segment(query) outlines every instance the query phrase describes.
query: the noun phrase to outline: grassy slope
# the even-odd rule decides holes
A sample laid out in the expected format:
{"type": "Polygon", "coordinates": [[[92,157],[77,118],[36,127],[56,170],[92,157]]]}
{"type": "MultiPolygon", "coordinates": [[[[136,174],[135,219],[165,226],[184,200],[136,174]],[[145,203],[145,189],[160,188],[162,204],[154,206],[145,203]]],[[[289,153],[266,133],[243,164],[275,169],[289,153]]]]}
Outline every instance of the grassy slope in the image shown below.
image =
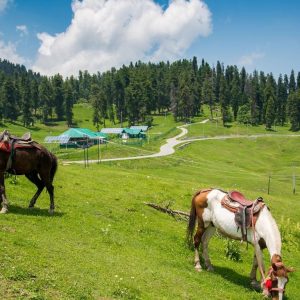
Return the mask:
{"type": "MultiPolygon", "coordinates": [[[[299,185],[295,196],[291,191],[291,180],[277,175],[297,173],[298,168],[290,166],[293,160],[297,166],[300,139],[259,138],[255,139],[195,142],[179,149],[174,156],[157,159],[91,165],[87,170],[80,166],[60,166],[55,180],[57,212],[54,217],[49,217],[47,211],[49,203],[48,196],[44,191],[33,212],[26,209],[28,201],[35,189],[25,178],[19,177],[17,186],[7,180],[7,192],[11,205],[9,214],[0,216],[0,242],[2,253],[0,261],[0,299],[106,299],[112,298],[135,299],[198,299],[204,297],[208,299],[262,299],[262,295],[249,289],[248,275],[251,265],[252,249],[241,246],[242,262],[234,262],[225,258],[226,240],[214,237],[210,245],[211,259],[217,270],[213,273],[203,272],[197,275],[193,269],[193,253],[184,245],[185,223],[176,221],[144,205],[144,200],[164,204],[171,202],[173,208],[188,211],[192,194],[199,188],[217,186],[226,189],[237,188],[252,198],[263,195],[278,222],[282,223],[281,214],[290,219],[290,227],[285,226],[283,252],[284,262],[299,269],[300,254],[299,247],[299,226],[295,225],[300,216],[299,185]],[[267,195],[267,182],[270,171],[274,176],[271,182],[271,195],[267,195]]],[[[288,299],[297,299],[299,292],[299,272],[292,274],[287,289],[288,299]]],[[[42,128],[39,132],[41,137],[46,131],[42,128]]]]}

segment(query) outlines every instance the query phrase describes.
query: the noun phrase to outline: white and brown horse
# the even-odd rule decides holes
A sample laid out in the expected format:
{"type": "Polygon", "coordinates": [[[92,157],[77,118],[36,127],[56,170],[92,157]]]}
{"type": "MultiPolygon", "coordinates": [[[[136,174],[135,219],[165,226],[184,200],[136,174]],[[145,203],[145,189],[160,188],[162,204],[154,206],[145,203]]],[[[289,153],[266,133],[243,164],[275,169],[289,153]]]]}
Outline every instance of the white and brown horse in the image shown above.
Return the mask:
{"type": "MultiPolygon", "coordinates": [[[[253,245],[255,250],[252,269],[250,274],[251,284],[256,287],[258,283],[256,279],[257,268],[259,267],[262,278],[261,283],[264,294],[272,297],[272,299],[282,299],[285,290],[285,286],[288,281],[288,274],[292,269],[285,267],[282,262],[281,255],[281,236],[275,221],[266,205],[261,205],[255,219],[255,225],[252,220],[252,226],[243,234],[236,222],[236,214],[224,206],[224,199],[228,199],[228,194],[221,190],[215,189],[197,191],[192,200],[189,222],[187,233],[190,241],[193,239],[195,251],[195,269],[199,271],[203,270],[200,264],[199,251],[199,246],[202,242],[203,258],[208,271],[212,271],[213,269],[208,253],[208,245],[209,241],[216,229],[225,236],[237,240],[245,240],[253,245]],[[271,266],[265,277],[265,272],[262,249],[268,248],[271,261],[271,266]],[[197,220],[197,229],[193,238],[193,235],[197,220]]],[[[263,202],[260,197],[258,201],[263,202]]]]}

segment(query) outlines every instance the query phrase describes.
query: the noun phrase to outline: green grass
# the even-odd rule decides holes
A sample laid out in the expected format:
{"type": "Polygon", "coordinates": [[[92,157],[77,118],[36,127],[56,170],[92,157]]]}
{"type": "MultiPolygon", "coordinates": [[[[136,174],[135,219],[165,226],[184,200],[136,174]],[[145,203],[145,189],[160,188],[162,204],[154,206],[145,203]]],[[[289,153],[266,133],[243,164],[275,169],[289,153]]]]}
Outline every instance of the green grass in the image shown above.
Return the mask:
{"type": "Polygon", "coordinates": [[[265,134],[296,134],[289,131],[290,125],[272,127],[272,130],[265,130],[265,126],[261,125],[257,126],[253,126],[241,124],[235,122],[231,123],[226,127],[223,126],[220,120],[211,120],[205,123],[200,123],[198,122],[189,127],[189,132],[185,138],[192,138],[207,137],[227,135],[242,135],[265,134]]]}
{"type": "MultiPolygon", "coordinates": [[[[200,188],[215,187],[226,189],[238,189],[250,198],[263,197],[281,228],[283,235],[283,257],[285,264],[299,269],[300,253],[299,249],[300,229],[300,182],[296,181],[296,194],[292,194],[292,173],[299,175],[299,154],[300,138],[269,137],[253,139],[211,140],[194,142],[179,148],[174,155],[162,158],[94,164],[85,169],[82,165],[61,165],[62,159],[55,180],[56,212],[53,217],[48,215],[49,198],[47,193],[43,192],[34,210],[27,210],[28,201],[35,191],[34,186],[21,176],[15,185],[10,179],[6,180],[7,195],[11,204],[9,214],[0,216],[0,243],[1,247],[0,270],[0,299],[200,299],[262,299],[262,295],[250,289],[248,276],[251,268],[253,250],[251,245],[247,251],[245,244],[238,245],[241,253],[241,262],[236,262],[226,258],[227,241],[217,236],[212,239],[209,249],[215,272],[196,273],[193,268],[193,252],[185,246],[185,224],[144,205],[144,202],[155,202],[162,205],[170,204],[172,208],[188,211],[193,193],[200,188]],[[269,175],[272,174],[270,195],[266,194],[269,175]]],[[[149,149],[155,151],[167,136],[176,135],[175,124],[171,119],[158,117],[157,124],[152,130],[160,136],[153,144],[150,137],[149,149]]],[[[296,271],[290,277],[286,292],[289,299],[298,299],[300,273],[296,271]]],[[[47,134],[48,129],[42,128],[36,132],[40,137],[47,134]]],[[[269,256],[265,250],[265,260],[268,267],[269,256]]],[[[114,155],[120,155],[119,150],[113,149],[114,155]]],[[[197,124],[192,124],[188,129],[192,131],[197,124]]],[[[14,125],[13,129],[23,131],[20,127],[14,125]]],[[[53,127],[53,131],[59,131],[58,126],[53,127]]]]}

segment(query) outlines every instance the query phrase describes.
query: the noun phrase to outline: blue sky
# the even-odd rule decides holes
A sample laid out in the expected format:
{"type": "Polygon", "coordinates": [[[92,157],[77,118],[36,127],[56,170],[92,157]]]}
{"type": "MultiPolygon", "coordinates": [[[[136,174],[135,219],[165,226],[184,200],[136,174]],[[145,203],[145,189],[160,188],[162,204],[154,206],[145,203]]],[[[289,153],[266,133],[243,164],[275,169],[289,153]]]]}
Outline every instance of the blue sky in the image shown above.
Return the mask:
{"type": "Polygon", "coordinates": [[[77,74],[79,69],[86,69],[91,72],[104,71],[113,66],[118,67],[131,61],[141,60],[145,61],[174,60],[196,56],[199,61],[203,58],[211,64],[216,64],[217,59],[226,65],[233,64],[246,67],[247,71],[251,72],[255,69],[268,72],[289,74],[291,70],[300,71],[300,1],[294,0],[283,1],[275,0],[192,0],[188,1],[180,0],[171,1],[163,0],[108,0],[106,4],[101,0],[26,0],[0,0],[0,58],[23,64],[27,67],[48,75],[59,72],[64,75],[77,74]]]}

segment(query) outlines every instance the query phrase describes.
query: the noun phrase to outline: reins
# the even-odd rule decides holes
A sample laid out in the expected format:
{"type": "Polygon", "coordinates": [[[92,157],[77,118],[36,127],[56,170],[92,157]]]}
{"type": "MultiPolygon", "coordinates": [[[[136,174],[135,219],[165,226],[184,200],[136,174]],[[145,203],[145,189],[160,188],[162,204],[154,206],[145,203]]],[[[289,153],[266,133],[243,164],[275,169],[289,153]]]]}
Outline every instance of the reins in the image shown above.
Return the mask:
{"type": "MultiPolygon", "coordinates": [[[[253,235],[253,239],[254,245],[258,245],[259,247],[258,242],[256,236],[254,220],[253,216],[253,212],[255,204],[258,202],[259,198],[257,198],[254,202],[251,208],[251,214],[252,224],[251,224],[253,235]]],[[[260,272],[263,279],[263,281],[264,283],[266,279],[264,273],[262,265],[259,259],[257,259],[257,261],[260,272]]],[[[257,258],[257,251],[255,246],[256,258],[257,258]]]]}

